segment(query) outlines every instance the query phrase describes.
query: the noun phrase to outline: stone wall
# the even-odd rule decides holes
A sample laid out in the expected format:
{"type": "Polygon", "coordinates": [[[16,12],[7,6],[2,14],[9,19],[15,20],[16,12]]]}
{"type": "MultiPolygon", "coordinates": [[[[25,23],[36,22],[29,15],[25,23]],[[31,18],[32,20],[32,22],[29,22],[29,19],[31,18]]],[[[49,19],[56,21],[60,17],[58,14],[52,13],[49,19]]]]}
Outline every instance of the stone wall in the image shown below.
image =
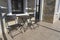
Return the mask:
{"type": "Polygon", "coordinates": [[[0,6],[5,6],[6,8],[7,4],[7,1],[9,0],[0,0],[0,6]]]}
{"type": "Polygon", "coordinates": [[[55,9],[55,4],[56,0],[44,0],[44,4],[43,13],[43,21],[51,23],[53,22],[54,13],[55,9]]]}

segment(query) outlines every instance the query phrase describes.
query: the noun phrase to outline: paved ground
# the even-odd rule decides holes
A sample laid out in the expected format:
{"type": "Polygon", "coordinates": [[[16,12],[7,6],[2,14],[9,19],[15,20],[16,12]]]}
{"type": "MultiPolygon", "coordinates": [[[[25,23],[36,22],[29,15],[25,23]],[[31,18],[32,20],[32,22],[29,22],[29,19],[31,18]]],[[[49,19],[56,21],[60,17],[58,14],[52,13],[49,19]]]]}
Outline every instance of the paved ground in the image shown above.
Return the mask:
{"type": "Polygon", "coordinates": [[[60,31],[60,21],[55,22],[54,24],[45,22],[40,22],[39,24],[46,27],[50,28],[54,30],[60,31]]]}
{"type": "MultiPolygon", "coordinates": [[[[52,29],[50,28],[45,27],[41,25],[42,26],[37,27],[37,28],[32,30],[28,29],[25,33],[20,33],[16,35],[12,38],[9,36],[7,36],[8,40],[60,40],[60,32],[52,29]]],[[[17,32],[18,32],[18,31],[17,30],[17,32]]]]}

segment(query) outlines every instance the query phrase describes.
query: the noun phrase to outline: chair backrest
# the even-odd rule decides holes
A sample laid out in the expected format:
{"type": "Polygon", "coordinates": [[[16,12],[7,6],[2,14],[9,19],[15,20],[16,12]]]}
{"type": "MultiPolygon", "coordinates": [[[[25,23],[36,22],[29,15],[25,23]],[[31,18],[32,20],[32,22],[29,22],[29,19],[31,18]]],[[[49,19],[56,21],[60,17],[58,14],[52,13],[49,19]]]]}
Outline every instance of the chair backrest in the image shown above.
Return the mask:
{"type": "Polygon", "coordinates": [[[16,16],[6,16],[6,22],[8,22],[12,21],[16,19],[16,16]]]}

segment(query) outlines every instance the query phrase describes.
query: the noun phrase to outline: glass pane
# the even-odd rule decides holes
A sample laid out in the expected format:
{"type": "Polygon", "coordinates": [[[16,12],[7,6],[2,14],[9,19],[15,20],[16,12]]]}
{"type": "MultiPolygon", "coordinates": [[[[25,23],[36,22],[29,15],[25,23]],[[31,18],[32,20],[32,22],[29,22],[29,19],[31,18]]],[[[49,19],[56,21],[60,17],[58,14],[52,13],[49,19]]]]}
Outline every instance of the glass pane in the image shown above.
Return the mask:
{"type": "Polygon", "coordinates": [[[34,12],[35,2],[35,0],[30,1],[32,0],[27,0],[28,6],[27,4],[28,8],[28,12],[34,12]]]}
{"type": "Polygon", "coordinates": [[[12,10],[13,14],[17,13],[20,14],[18,13],[23,13],[23,0],[11,0],[12,4],[12,10]]]}

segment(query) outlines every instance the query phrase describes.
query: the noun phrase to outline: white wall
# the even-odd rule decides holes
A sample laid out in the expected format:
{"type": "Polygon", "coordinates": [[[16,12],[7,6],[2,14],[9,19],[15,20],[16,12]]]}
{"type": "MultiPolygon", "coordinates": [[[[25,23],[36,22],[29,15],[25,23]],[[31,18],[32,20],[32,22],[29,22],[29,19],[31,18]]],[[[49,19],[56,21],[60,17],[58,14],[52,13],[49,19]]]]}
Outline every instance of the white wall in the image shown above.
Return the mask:
{"type": "Polygon", "coordinates": [[[54,23],[59,20],[59,0],[56,0],[55,8],[54,19],[53,23],[54,23]]]}
{"type": "Polygon", "coordinates": [[[40,17],[40,21],[44,20],[43,19],[43,10],[44,0],[41,0],[41,3],[40,12],[41,10],[40,14],[41,12],[40,17]]]}
{"type": "Polygon", "coordinates": [[[60,0],[59,1],[59,19],[60,17],[60,0]]]}

